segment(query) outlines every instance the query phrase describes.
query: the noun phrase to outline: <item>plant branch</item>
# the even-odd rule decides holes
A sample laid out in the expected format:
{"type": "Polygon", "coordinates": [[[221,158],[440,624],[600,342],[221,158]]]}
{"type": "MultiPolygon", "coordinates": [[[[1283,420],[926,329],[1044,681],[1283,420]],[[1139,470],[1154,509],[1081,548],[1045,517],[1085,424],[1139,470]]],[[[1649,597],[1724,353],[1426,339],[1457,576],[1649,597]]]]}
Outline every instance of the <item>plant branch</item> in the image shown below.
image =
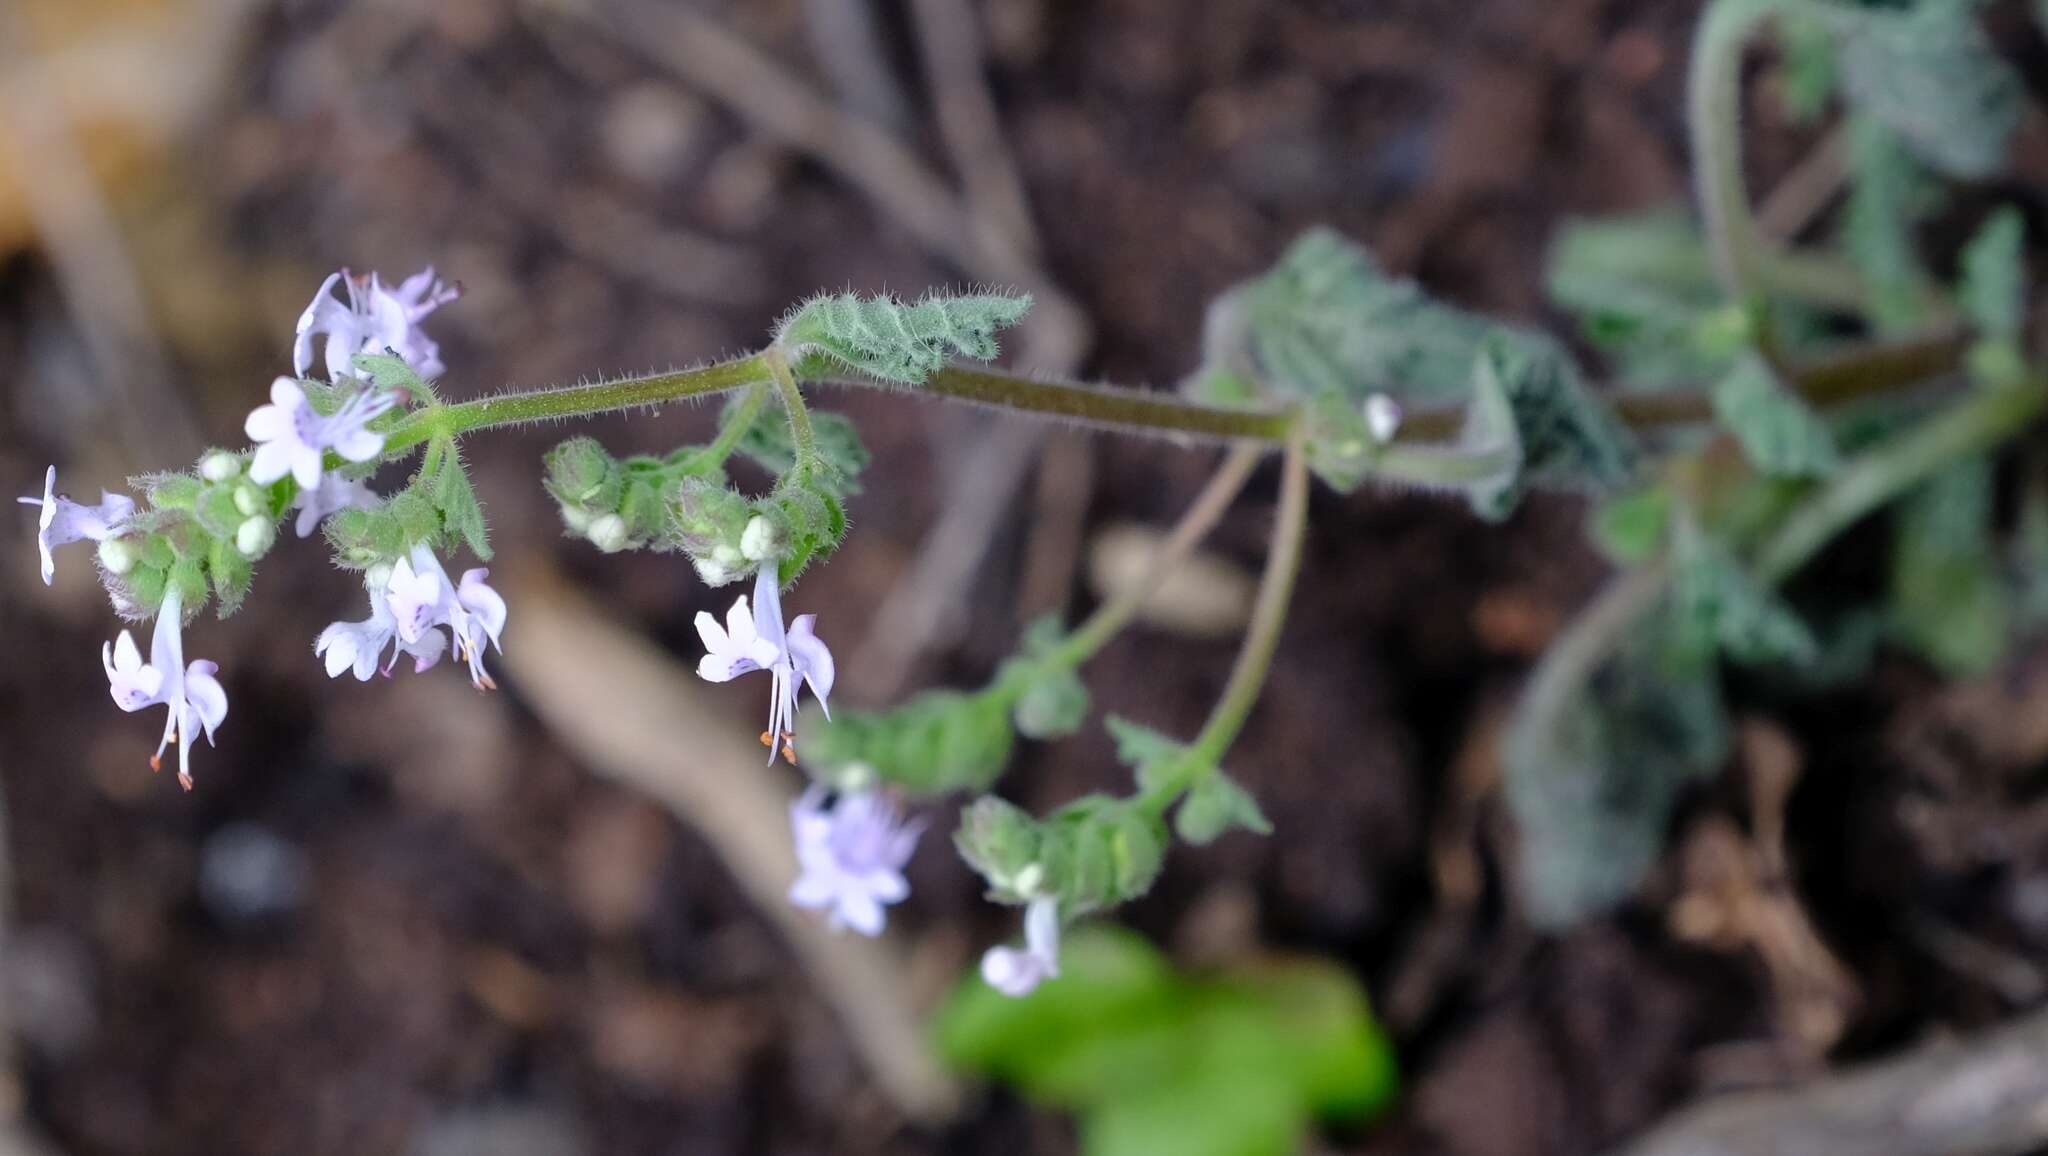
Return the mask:
{"type": "Polygon", "coordinates": [[[2017,387],[1980,390],[1946,411],[1852,461],[1797,507],[1764,543],[1755,558],[1759,579],[1773,584],[1786,580],[1845,528],[1951,464],[1995,447],[2029,428],[2048,404],[2048,383],[2031,380],[2017,387]]]}
{"type": "Polygon", "coordinates": [[[784,353],[779,347],[771,347],[760,355],[760,360],[770,374],[778,392],[790,426],[794,459],[791,471],[807,477],[815,469],[818,458],[814,431],[803,396],[784,353]]]}
{"type": "Polygon", "coordinates": [[[751,386],[737,409],[723,425],[715,439],[703,450],[703,457],[711,462],[723,464],[754,425],[765,406],[771,390],[768,382],[758,382],[751,386]]]}

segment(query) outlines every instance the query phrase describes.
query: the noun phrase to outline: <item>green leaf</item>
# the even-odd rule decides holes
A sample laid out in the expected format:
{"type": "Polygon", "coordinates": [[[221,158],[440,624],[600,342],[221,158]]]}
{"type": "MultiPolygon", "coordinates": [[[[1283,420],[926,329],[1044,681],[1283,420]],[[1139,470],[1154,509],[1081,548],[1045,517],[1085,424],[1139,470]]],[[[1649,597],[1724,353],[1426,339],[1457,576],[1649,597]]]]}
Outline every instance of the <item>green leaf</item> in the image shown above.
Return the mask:
{"type": "MultiPolygon", "coordinates": [[[[871,459],[852,420],[842,414],[812,409],[811,416],[815,444],[821,464],[827,469],[819,481],[841,499],[860,493],[859,477],[871,459]]],[[[754,460],[771,473],[782,475],[794,465],[795,453],[791,433],[786,420],[756,420],[739,442],[736,451],[754,460]]]]}
{"type": "Polygon", "coordinates": [[[445,534],[450,541],[459,540],[466,543],[478,559],[489,560],[491,555],[483,512],[453,438],[442,436],[434,439],[439,453],[429,452],[424,461],[419,485],[440,516],[445,534]]]}
{"type": "Polygon", "coordinates": [[[1163,1086],[1113,1100],[1086,1117],[1081,1130],[1082,1150],[1089,1156],[1287,1156],[1298,1151],[1309,1120],[1296,1091],[1277,1073],[1231,1064],[1196,1069],[1163,1086]]]}
{"type": "Polygon", "coordinates": [[[1712,388],[1711,399],[1716,418],[1734,436],[1752,465],[1764,474],[1780,477],[1824,477],[1839,465],[1839,452],[1827,426],[1798,395],[1783,386],[1763,357],[1753,354],[1744,357],[1712,388]]]}
{"type": "Polygon", "coordinates": [[[1684,538],[1677,561],[1679,567],[1675,590],[1675,610],[1687,636],[1711,643],[1735,662],[1750,665],[1781,663],[1802,666],[1817,658],[1819,646],[1810,628],[1779,596],[1758,583],[1728,550],[1698,533],[1684,538]]]}
{"type": "Polygon", "coordinates": [[[1660,485],[1648,487],[1607,501],[1595,510],[1591,523],[1591,535],[1596,545],[1610,560],[1623,565],[1634,565],[1648,560],[1661,548],[1671,521],[1673,500],[1670,490],[1660,485]]]}
{"type": "Polygon", "coordinates": [[[414,404],[435,405],[438,400],[430,385],[415,372],[401,357],[389,352],[357,354],[352,360],[357,372],[363,379],[380,388],[399,391],[408,396],[414,404]]]}
{"type": "Polygon", "coordinates": [[[1187,746],[1153,729],[1114,715],[1105,717],[1104,723],[1114,742],[1117,759],[1134,770],[1137,783],[1141,791],[1149,791],[1157,787],[1160,772],[1168,769],[1187,753],[1187,746]]]}
{"type": "Polygon", "coordinates": [[[1900,501],[1892,553],[1890,623],[1893,636],[1946,674],[1959,677],[1981,673],[1993,667],[2005,654],[2012,628],[2013,610],[1993,538],[1995,491],[1991,460],[1981,457],[1952,466],[1900,501]]]}
{"type": "Polygon", "coordinates": [[[1086,719],[1090,703],[1089,692],[1077,673],[1063,666],[1026,663],[1021,664],[1023,684],[1012,713],[1018,732],[1028,737],[1043,740],[1063,737],[1077,731],[1086,719]]]}
{"type": "Polygon", "coordinates": [[[1511,511],[1525,485],[1538,485],[1583,492],[1613,491],[1635,482],[1636,451],[1633,437],[1596,395],[1584,385],[1569,362],[1558,351],[1533,347],[1498,333],[1481,344],[1473,373],[1474,407],[1468,418],[1468,443],[1472,438],[1504,436],[1498,427],[1503,418],[1511,420],[1520,455],[1520,470],[1514,477],[1474,488],[1474,508],[1485,517],[1501,518],[1511,511]]]}
{"type": "Polygon", "coordinates": [[[1931,206],[1933,191],[1923,172],[1895,134],[1870,117],[1853,117],[1849,122],[1851,184],[1842,224],[1842,245],[1868,287],[1870,323],[1883,334],[1907,333],[1925,324],[1930,280],[1919,255],[1915,227],[1931,206]]]}
{"type": "Polygon", "coordinates": [[[1236,827],[1262,835],[1271,834],[1272,826],[1251,794],[1219,769],[1201,775],[1190,789],[1176,812],[1174,826],[1181,839],[1196,846],[1206,845],[1236,827]]]}
{"type": "Polygon", "coordinates": [[[1826,22],[1796,5],[1787,5],[1775,21],[1780,57],[1780,92],[1787,110],[1796,123],[1809,124],[1818,120],[1825,112],[1827,103],[1837,88],[1839,72],[1835,57],[1835,47],[1826,22]]]}
{"type": "Polygon", "coordinates": [[[882,379],[918,386],[943,367],[951,355],[991,361],[999,351],[995,334],[1021,320],[1032,304],[1028,294],[932,295],[910,304],[887,294],[873,297],[847,293],[812,297],[786,316],[777,326],[776,343],[794,358],[813,351],[827,354],[853,368],[882,379]]]}
{"type": "Polygon", "coordinates": [[[1662,850],[1667,822],[1683,786],[1717,771],[1729,746],[1728,724],[1711,655],[1686,641],[1658,587],[1645,586],[1625,609],[1598,604],[1547,653],[1510,723],[1503,746],[1508,802],[1520,829],[1521,886],[1531,919],[1542,927],[1562,927],[1626,899],[1662,850]]]}
{"type": "Polygon", "coordinates": [[[1995,49],[1979,24],[1974,0],[1925,0],[1906,8],[1884,8],[1819,0],[1806,8],[1825,22],[1836,38],[1843,93],[1852,106],[1897,133],[1922,161],[1951,178],[1980,179],[2003,169],[2009,142],[2022,112],[2024,88],[2018,76],[1995,49]]]}
{"type": "Polygon", "coordinates": [[[800,717],[798,745],[807,767],[822,781],[854,790],[882,783],[901,788],[915,798],[929,798],[961,790],[984,790],[1004,770],[1016,740],[1007,695],[985,692],[970,694],[949,690],[934,690],[918,695],[897,708],[881,712],[839,711],[829,720],[808,712],[800,717]]]}
{"type": "Polygon", "coordinates": [[[1656,389],[1695,381],[1718,373],[1727,357],[1702,340],[1702,333],[1727,303],[1692,214],[1676,209],[1635,216],[1568,221],[1555,235],[1546,258],[1546,290],[1555,304],[1577,316],[1587,341],[1614,360],[1631,387],[1656,389]]]}
{"type": "Polygon", "coordinates": [[[2016,344],[2023,341],[2026,321],[2027,278],[2025,263],[2025,226],[2019,209],[2007,205],[1988,218],[1962,252],[1959,300],[1964,315],[1985,339],[2016,344]]]}

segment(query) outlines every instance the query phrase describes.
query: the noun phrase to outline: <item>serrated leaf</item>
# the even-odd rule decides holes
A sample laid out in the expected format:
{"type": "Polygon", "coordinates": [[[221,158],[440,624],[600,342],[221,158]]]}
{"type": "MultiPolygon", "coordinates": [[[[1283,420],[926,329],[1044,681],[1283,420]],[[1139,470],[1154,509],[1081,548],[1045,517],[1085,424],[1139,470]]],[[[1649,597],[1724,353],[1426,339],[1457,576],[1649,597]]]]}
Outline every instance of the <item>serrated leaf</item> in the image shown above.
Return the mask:
{"type": "Polygon", "coordinates": [[[1233,829],[1239,828],[1261,835],[1271,834],[1272,827],[1254,797],[1219,769],[1203,774],[1190,789],[1176,811],[1174,823],[1176,832],[1184,841],[1197,846],[1206,845],[1233,829]]]}
{"type": "Polygon", "coordinates": [[[432,405],[438,400],[430,385],[402,358],[391,352],[358,353],[351,359],[359,376],[379,388],[398,391],[408,396],[416,405],[432,405]]]}
{"type": "Polygon", "coordinates": [[[488,560],[491,556],[483,511],[452,438],[436,438],[438,452],[430,452],[423,461],[422,491],[438,513],[446,536],[464,541],[478,558],[488,560]]]}
{"type": "MultiPolygon", "coordinates": [[[[1238,334],[1253,372],[1282,398],[1301,400],[1336,395],[1358,406],[1374,393],[1387,393],[1405,402],[1460,399],[1468,392],[1472,359],[1480,341],[1497,326],[1484,318],[1432,301],[1416,284],[1386,275],[1368,250],[1331,229],[1317,227],[1299,237],[1269,272],[1239,288],[1231,298],[1242,319],[1219,330],[1238,334]]],[[[1226,351],[1211,349],[1212,362],[1226,351]]]]}
{"type": "Polygon", "coordinates": [[[2018,343],[2024,338],[2027,290],[2024,219],[2018,209],[2007,205],[1988,218],[1962,252],[1959,303],[1965,316],[1981,335],[1993,341],[2018,343]]]}
{"type": "Polygon", "coordinates": [[[1149,790],[1158,785],[1158,773],[1176,763],[1187,751],[1186,745],[1153,729],[1115,715],[1105,717],[1104,724],[1114,741],[1117,760],[1133,769],[1140,791],[1149,790]]]}
{"type": "Polygon", "coordinates": [[[1969,0],[1924,0],[1907,8],[1880,8],[1836,2],[1816,2],[1807,7],[1835,34],[1843,94],[1854,108],[1886,125],[1927,165],[1954,178],[1978,180],[2004,168],[2008,146],[2021,114],[2024,88],[2017,74],[1997,52],[1978,22],[1977,4],[1969,0]]]}
{"type": "MultiPolygon", "coordinates": [[[[861,493],[859,478],[871,459],[852,420],[842,414],[814,409],[810,411],[815,447],[825,470],[820,480],[841,498],[861,493]]],[[[780,475],[789,470],[795,461],[795,450],[788,424],[779,418],[764,418],[755,421],[736,447],[737,452],[755,461],[772,474],[780,475]]]]}
{"type": "Polygon", "coordinates": [[[1545,657],[1515,713],[1503,745],[1508,801],[1519,826],[1523,892],[1532,920],[1541,926],[1563,927],[1624,900],[1662,851],[1666,825],[1682,787],[1715,771],[1726,756],[1730,736],[1712,658],[1679,639],[1662,586],[1636,575],[1624,613],[1608,605],[1589,611],[1545,657]],[[1596,615],[1613,611],[1619,622],[1599,621],[1596,615]]]}
{"type": "Polygon", "coordinates": [[[1761,472],[1770,476],[1796,478],[1825,476],[1839,465],[1840,458],[1833,436],[1826,425],[1799,396],[1783,386],[1763,358],[1753,354],[1742,358],[1711,390],[1711,401],[1717,420],[1735,437],[1749,461],[1761,472]]]}
{"type": "Polygon", "coordinates": [[[1693,637],[1710,642],[1733,661],[1748,665],[1782,663],[1801,667],[1818,656],[1818,644],[1809,627],[1777,594],[1761,585],[1723,546],[1694,534],[1679,552],[1673,607],[1684,630],[1693,637]]]}
{"type": "Polygon", "coordinates": [[[1529,345],[1499,333],[1481,344],[1473,373],[1473,408],[1468,417],[1468,441],[1481,426],[1487,436],[1499,436],[1498,422],[1511,418],[1521,466],[1514,477],[1474,488],[1473,505],[1482,516],[1499,519],[1511,511],[1525,486],[1538,485],[1581,492],[1613,491],[1633,483],[1635,475],[1635,440],[1601,400],[1591,392],[1559,351],[1529,345]]]}
{"type": "Polygon", "coordinates": [[[1030,295],[997,294],[932,295],[910,304],[890,295],[870,296],[847,293],[816,297],[800,305],[778,325],[776,343],[793,354],[815,351],[825,353],[860,371],[884,379],[915,385],[923,383],[953,355],[988,361],[999,353],[996,333],[1019,322],[1031,306],[1030,295]]]}
{"type": "Polygon", "coordinates": [[[1890,621],[1893,636],[1949,676],[1979,674],[1995,665],[2007,650],[2013,609],[1993,541],[1994,483],[1991,461],[1979,458],[1952,466],[1900,501],[1892,553],[1890,621]]]}
{"type": "Polygon", "coordinates": [[[1894,133],[1871,117],[1861,116],[1849,120],[1851,185],[1842,221],[1842,245],[1867,287],[1869,322],[1882,334],[1908,333],[1924,324],[1930,278],[1919,255],[1915,227],[1928,210],[1933,191],[1923,171],[1894,133]]]}

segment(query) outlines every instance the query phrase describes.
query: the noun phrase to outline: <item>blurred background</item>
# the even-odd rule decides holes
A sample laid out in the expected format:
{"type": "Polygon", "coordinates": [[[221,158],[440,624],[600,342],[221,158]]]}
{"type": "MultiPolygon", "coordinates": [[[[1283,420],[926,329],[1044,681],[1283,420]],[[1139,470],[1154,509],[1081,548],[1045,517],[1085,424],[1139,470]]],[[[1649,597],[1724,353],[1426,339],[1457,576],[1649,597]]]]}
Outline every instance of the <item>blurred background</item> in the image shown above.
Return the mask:
{"type": "MultiPolygon", "coordinates": [[[[31,494],[51,461],[75,496],[242,441],[241,420],[288,363],[293,319],[337,266],[401,276],[431,264],[466,292],[432,318],[451,398],[702,361],[756,347],[786,306],[821,287],[900,292],[982,281],[1030,287],[1042,305],[1010,348],[1020,366],[1168,386],[1196,363],[1204,304],[1318,222],[1335,225],[1450,301],[1537,321],[1545,238],[1562,217],[1683,201],[1683,60],[1698,6],[1685,0],[1209,0],[438,0],[0,0],[0,483],[31,494]]],[[[691,615],[727,604],[675,557],[606,555],[565,537],[538,478],[552,429],[478,436],[468,445],[512,608],[499,694],[479,695],[452,672],[329,683],[309,649],[324,623],[359,614],[360,591],[312,541],[273,553],[244,612],[188,631],[187,652],[219,661],[234,707],[190,794],[146,768],[154,724],[111,706],[95,651],[117,628],[81,547],[64,553],[53,589],[36,582],[31,510],[0,536],[0,785],[6,796],[3,1109],[19,1150],[76,1153],[1068,1153],[1080,1142],[1071,1118],[951,1071],[924,1045],[924,1018],[1016,918],[982,902],[937,813],[885,942],[836,940],[782,908],[792,771],[762,771],[751,735],[762,687],[697,683],[691,615]],[[639,688],[665,707],[605,715],[639,688]]],[[[1600,1151],[1709,1091],[1776,1087],[1928,1037],[1993,1024],[2048,995],[2048,811],[2016,771],[2048,758],[2048,671],[2037,652],[1991,680],[1946,687],[1906,664],[1745,729],[1739,774],[1690,802],[1642,902],[1560,936],[1537,936],[1516,912],[1492,740],[1528,664],[1602,577],[1570,505],[1536,502],[1501,529],[1427,498],[1317,495],[1305,572],[1274,681],[1231,761],[1278,831],[1175,852],[1155,893],[1120,915],[1191,975],[1314,956],[1361,984],[1397,1054],[1403,1087],[1389,1114],[1301,1139],[1310,1151],[1508,1156],[1600,1151]],[[1765,830],[1792,847],[1798,891],[1754,863],[1765,830]]],[[[978,685],[1041,613],[1084,611],[1200,487],[1216,451],[1107,439],[879,393],[821,391],[818,404],[852,414],[875,455],[847,545],[794,596],[841,655],[840,702],[879,707],[927,685],[978,685]]],[[[1269,466],[1212,540],[1196,580],[1088,669],[1098,708],[1190,734],[1225,680],[1274,497],[1269,466]]],[[[1124,777],[1100,731],[1021,751],[1004,792],[1038,811],[1124,777]]],[[[615,453],[656,452],[708,436],[715,409],[675,407],[588,425],[615,453]]],[[[1758,99],[1756,179],[1764,192],[1813,146],[1758,99]]],[[[2037,109],[2017,161],[2037,186],[2048,160],[2037,109]]]]}

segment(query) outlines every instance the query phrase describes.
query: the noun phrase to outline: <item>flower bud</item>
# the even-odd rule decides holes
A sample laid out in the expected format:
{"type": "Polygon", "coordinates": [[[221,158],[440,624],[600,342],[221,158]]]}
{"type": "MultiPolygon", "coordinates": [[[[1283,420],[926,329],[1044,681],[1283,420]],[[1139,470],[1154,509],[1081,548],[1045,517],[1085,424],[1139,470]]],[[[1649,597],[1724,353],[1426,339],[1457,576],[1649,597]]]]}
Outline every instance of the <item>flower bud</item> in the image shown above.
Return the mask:
{"type": "Polygon", "coordinates": [[[692,563],[700,579],[708,586],[716,587],[724,585],[734,580],[737,576],[731,568],[710,559],[698,559],[692,563]]]}
{"type": "Polygon", "coordinates": [[[267,503],[263,495],[255,486],[246,483],[236,487],[233,496],[234,505],[242,514],[253,517],[261,513],[267,513],[267,503]]]}
{"type": "Polygon", "coordinates": [[[369,566],[364,572],[364,580],[368,587],[377,590],[382,590],[387,587],[394,568],[393,562],[388,561],[382,561],[369,566]]]}
{"type": "Polygon", "coordinates": [[[274,525],[268,518],[250,517],[239,525],[235,533],[235,548],[245,557],[256,558],[267,552],[275,542],[276,534],[274,525]]]}
{"type": "Polygon", "coordinates": [[[718,565],[733,569],[739,568],[745,560],[741,551],[730,545],[721,544],[715,547],[710,553],[710,560],[718,565]]]}
{"type": "Polygon", "coordinates": [[[236,477],[241,473],[241,462],[239,456],[225,451],[214,451],[204,456],[199,463],[199,471],[202,477],[211,482],[223,482],[236,477]]]}
{"type": "Polygon", "coordinates": [[[623,549],[628,543],[627,527],[623,518],[617,514],[606,514],[591,520],[585,533],[587,538],[603,552],[612,553],[623,549]]]}
{"type": "Polygon", "coordinates": [[[1365,401],[1364,414],[1369,431],[1374,439],[1383,444],[1392,440],[1401,423],[1403,415],[1400,405],[1390,396],[1380,393],[1374,393],[1365,401]]]}
{"type": "Polygon", "coordinates": [[[780,537],[775,526],[768,518],[757,515],[748,521],[740,538],[739,552],[747,561],[760,562],[775,558],[780,552],[780,537]]]}
{"type": "Polygon", "coordinates": [[[593,519],[591,513],[583,507],[568,503],[560,503],[560,513],[565,526],[574,533],[587,534],[593,519]]]}
{"type": "Polygon", "coordinates": [[[132,569],[136,561],[135,552],[122,539],[110,537],[101,541],[98,546],[98,557],[103,568],[109,573],[115,575],[125,575],[132,569]]]}

